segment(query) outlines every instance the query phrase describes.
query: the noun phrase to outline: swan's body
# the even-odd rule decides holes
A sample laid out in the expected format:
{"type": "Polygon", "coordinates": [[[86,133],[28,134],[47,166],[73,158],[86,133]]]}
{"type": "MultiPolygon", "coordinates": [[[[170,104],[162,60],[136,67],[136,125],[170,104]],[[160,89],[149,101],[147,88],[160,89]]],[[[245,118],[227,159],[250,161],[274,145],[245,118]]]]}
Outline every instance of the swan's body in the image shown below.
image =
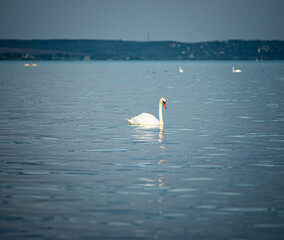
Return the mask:
{"type": "Polygon", "coordinates": [[[166,109],[166,100],[163,98],[161,98],[159,102],[159,121],[156,117],[151,114],[147,113],[142,113],[137,116],[131,118],[126,120],[132,125],[136,125],[153,126],[158,126],[162,127],[164,125],[162,111],[162,104],[166,109]]]}
{"type": "Polygon", "coordinates": [[[179,68],[179,72],[182,73],[185,71],[180,67],[179,68]]]}
{"type": "Polygon", "coordinates": [[[34,63],[25,63],[24,66],[27,67],[36,67],[38,65],[34,63]]]}
{"type": "Polygon", "coordinates": [[[243,71],[239,69],[235,69],[234,65],[232,68],[232,72],[237,73],[241,73],[243,71]]]}
{"type": "Polygon", "coordinates": [[[159,121],[156,117],[151,114],[147,113],[142,113],[130,119],[127,119],[130,124],[133,125],[159,125],[159,121]]]}

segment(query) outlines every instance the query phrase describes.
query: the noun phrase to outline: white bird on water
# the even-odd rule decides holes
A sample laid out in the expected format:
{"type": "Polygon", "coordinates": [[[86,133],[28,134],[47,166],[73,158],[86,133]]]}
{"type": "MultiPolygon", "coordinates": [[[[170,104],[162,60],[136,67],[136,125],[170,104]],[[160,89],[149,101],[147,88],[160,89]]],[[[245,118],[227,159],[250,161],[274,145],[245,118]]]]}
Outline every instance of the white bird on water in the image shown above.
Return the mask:
{"type": "Polygon", "coordinates": [[[154,116],[152,114],[146,113],[142,113],[137,116],[131,118],[126,120],[131,124],[129,125],[137,125],[148,126],[152,126],[156,127],[163,128],[164,123],[163,119],[162,108],[162,104],[166,110],[166,102],[165,98],[161,97],[159,103],[159,120],[154,116]]]}
{"type": "Polygon", "coordinates": [[[241,73],[242,71],[243,70],[237,69],[235,69],[234,65],[232,68],[232,72],[235,73],[241,73]]]}
{"type": "Polygon", "coordinates": [[[179,69],[179,73],[183,73],[184,71],[181,67],[180,65],[179,69]]]}

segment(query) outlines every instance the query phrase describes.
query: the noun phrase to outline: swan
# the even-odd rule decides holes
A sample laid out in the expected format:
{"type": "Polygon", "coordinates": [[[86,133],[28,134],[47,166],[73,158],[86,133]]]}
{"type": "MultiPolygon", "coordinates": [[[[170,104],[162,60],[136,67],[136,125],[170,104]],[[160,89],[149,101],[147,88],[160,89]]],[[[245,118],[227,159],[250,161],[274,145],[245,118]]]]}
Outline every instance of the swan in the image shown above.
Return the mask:
{"type": "Polygon", "coordinates": [[[180,67],[179,68],[179,72],[182,73],[185,71],[180,67]]]}
{"type": "Polygon", "coordinates": [[[161,97],[159,103],[159,120],[154,116],[148,113],[142,113],[137,116],[131,118],[126,120],[131,124],[129,125],[135,125],[152,126],[156,126],[163,127],[164,123],[163,121],[162,110],[162,104],[166,110],[166,102],[165,98],[161,97]]]}
{"type": "Polygon", "coordinates": [[[232,72],[237,73],[241,73],[243,71],[239,69],[235,69],[234,65],[232,68],[232,72]]]}

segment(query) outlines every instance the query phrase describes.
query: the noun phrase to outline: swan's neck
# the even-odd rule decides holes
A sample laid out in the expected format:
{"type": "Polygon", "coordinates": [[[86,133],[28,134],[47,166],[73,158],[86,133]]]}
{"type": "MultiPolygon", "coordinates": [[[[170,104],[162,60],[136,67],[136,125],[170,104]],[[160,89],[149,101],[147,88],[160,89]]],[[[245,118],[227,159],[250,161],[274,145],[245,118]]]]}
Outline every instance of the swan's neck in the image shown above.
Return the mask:
{"type": "Polygon", "coordinates": [[[159,102],[159,125],[162,126],[164,125],[163,119],[162,108],[162,104],[163,103],[159,102]]]}

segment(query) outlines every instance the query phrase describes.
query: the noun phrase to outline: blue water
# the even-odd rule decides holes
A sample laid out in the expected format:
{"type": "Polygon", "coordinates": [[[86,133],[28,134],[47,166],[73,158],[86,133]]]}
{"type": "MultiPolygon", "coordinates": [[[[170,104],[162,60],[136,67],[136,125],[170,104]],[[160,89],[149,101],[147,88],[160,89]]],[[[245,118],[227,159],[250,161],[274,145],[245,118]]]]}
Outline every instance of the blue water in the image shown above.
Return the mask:
{"type": "Polygon", "coordinates": [[[221,62],[112,62],[37,62],[37,67],[24,67],[24,62],[0,62],[0,239],[110,239],[114,240],[137,239],[279,239],[284,239],[284,62],[221,62]],[[165,126],[162,130],[131,126],[124,120],[146,111],[158,117],[158,102],[160,97],[167,98],[167,109],[163,110],[165,126]],[[243,70],[240,74],[232,73],[232,65],[243,70]],[[177,71],[180,65],[184,70],[183,75],[177,71]]]}

